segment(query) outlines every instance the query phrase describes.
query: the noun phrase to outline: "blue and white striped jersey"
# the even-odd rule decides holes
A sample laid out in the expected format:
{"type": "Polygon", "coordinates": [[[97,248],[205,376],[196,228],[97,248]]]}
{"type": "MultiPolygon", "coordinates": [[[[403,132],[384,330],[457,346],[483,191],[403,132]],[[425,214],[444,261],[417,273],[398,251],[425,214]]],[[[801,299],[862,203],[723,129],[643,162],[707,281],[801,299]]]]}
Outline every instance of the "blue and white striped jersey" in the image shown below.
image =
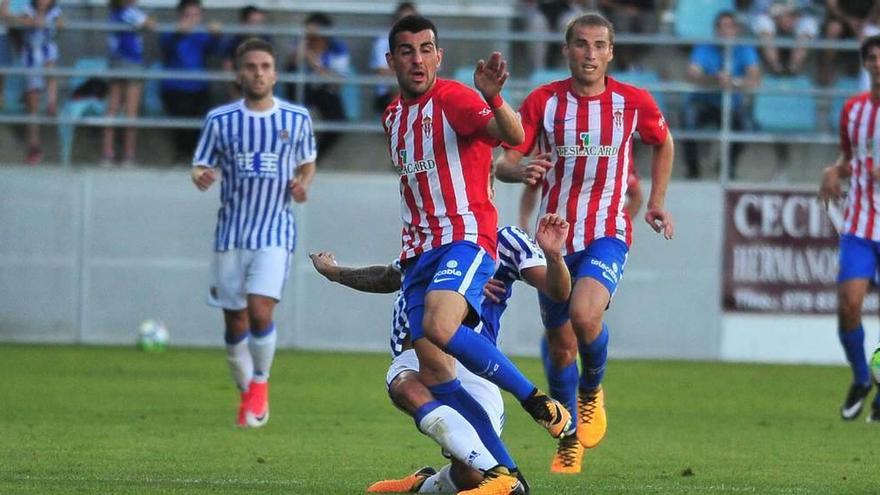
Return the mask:
{"type": "MultiPolygon", "coordinates": [[[[494,278],[503,282],[507,289],[498,303],[484,298],[481,309],[481,323],[477,326],[480,333],[496,344],[500,329],[500,319],[507,306],[507,301],[512,295],[512,287],[514,282],[522,279],[522,271],[535,266],[546,266],[546,260],[540,247],[522,230],[511,225],[498,229],[498,254],[494,278]]],[[[392,329],[390,342],[392,355],[396,357],[403,351],[404,343],[410,332],[402,290],[395,300],[392,322],[392,329]]],[[[394,264],[400,270],[397,259],[394,264]]]]}
{"type": "MultiPolygon", "coordinates": [[[[54,5],[48,9],[44,16],[44,26],[27,28],[23,29],[22,58],[23,64],[27,67],[40,67],[49,62],[58,61],[58,47],[55,40],[57,32],[56,23],[62,13],[60,6],[54,5]]],[[[28,3],[24,8],[22,15],[30,19],[35,19],[39,16],[32,4],[28,3]]]]}
{"type": "Polygon", "coordinates": [[[316,160],[316,145],[310,115],[306,109],[276,98],[273,108],[264,112],[255,112],[246,108],[243,100],[216,108],[208,113],[193,160],[193,166],[219,167],[223,173],[220,191],[221,202],[215,234],[215,250],[245,249],[252,250],[275,246],[285,247],[292,251],[295,244],[295,225],[290,203],[289,183],[298,167],[316,160]]]}
{"type": "Polygon", "coordinates": [[[492,277],[505,283],[506,291],[498,303],[485,298],[481,310],[482,325],[483,325],[482,333],[496,344],[500,331],[500,318],[507,307],[507,302],[512,295],[512,290],[514,282],[522,279],[522,272],[529,268],[539,266],[546,266],[546,260],[543,252],[533,239],[520,228],[513,226],[506,226],[498,230],[498,256],[496,262],[496,272],[492,277]]]}

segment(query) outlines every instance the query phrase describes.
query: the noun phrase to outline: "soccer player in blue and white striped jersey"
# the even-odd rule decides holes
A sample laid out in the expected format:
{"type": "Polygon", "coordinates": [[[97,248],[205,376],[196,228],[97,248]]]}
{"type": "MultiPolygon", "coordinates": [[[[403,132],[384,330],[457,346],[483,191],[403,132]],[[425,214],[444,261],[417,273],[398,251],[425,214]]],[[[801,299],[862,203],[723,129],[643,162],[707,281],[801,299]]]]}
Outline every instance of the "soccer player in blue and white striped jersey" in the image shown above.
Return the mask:
{"type": "Polygon", "coordinates": [[[222,175],[220,190],[221,202],[215,234],[214,278],[208,303],[224,310],[228,360],[233,377],[241,393],[237,425],[245,427],[260,427],[268,420],[268,377],[275,351],[276,331],[273,319],[274,307],[281,298],[295,243],[295,224],[289,201],[304,202],[315,171],[316,148],[310,115],[306,109],[273,97],[273,89],[277,79],[274,48],[264,40],[253,38],[242,43],[236,51],[236,82],[241,86],[243,99],[217,108],[208,113],[193,160],[192,179],[198,190],[206,191],[218,177],[218,167],[222,175]]]}
{"type": "MultiPolygon", "coordinates": [[[[419,362],[411,343],[404,298],[399,293],[395,303],[392,321],[391,346],[392,359],[386,378],[389,395],[394,403],[413,417],[421,431],[436,441],[453,456],[453,463],[435,471],[431,468],[425,468],[403,479],[379,481],[368,488],[368,492],[450,493],[475,487],[495,466],[504,465],[515,472],[516,467],[499,438],[504,420],[503,402],[498,387],[485,379],[474,374],[457,362],[456,370],[461,385],[473,398],[473,404],[455,403],[452,407],[439,401],[418,378],[419,362]]],[[[570,275],[561,255],[561,248],[568,231],[568,223],[557,215],[546,215],[539,223],[537,237],[541,247],[519,228],[509,226],[498,229],[498,255],[495,274],[484,292],[486,296],[482,305],[482,321],[475,330],[496,345],[500,331],[500,319],[511,295],[513,282],[522,279],[553,299],[565,300],[571,291],[570,275]]],[[[317,271],[330,280],[364,292],[392,292],[401,288],[401,270],[398,262],[386,265],[351,268],[338,266],[332,253],[324,252],[310,255],[317,271]]]]}

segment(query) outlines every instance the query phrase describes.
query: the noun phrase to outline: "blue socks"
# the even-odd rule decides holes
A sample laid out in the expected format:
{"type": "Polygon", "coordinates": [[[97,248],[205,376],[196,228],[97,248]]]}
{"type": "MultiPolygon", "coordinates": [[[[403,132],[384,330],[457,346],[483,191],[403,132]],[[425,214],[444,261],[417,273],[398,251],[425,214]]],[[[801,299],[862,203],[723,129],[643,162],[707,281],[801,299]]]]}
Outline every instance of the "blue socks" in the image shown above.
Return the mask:
{"type": "Polygon", "coordinates": [[[434,400],[425,404],[417,409],[413,415],[417,428],[420,429],[420,425],[425,416],[436,409],[442,405],[438,400],[434,400]]]}
{"type": "Polygon", "coordinates": [[[609,338],[608,326],[603,322],[601,332],[593,342],[589,344],[584,344],[579,342],[578,346],[580,355],[582,362],[582,370],[579,383],[580,388],[585,391],[593,390],[600,386],[605,371],[607,359],[607,350],[609,338]]]}
{"type": "Polygon", "coordinates": [[[838,334],[848,361],[852,369],[853,375],[853,383],[865,385],[871,383],[867,360],[865,355],[864,346],[864,331],[861,325],[854,330],[846,331],[839,329],[838,334]]]}
{"type": "Polygon", "coordinates": [[[249,332],[245,332],[240,335],[236,335],[228,331],[224,332],[224,340],[227,345],[234,345],[238,344],[243,341],[249,336],[249,332]]]}
{"type": "MultiPolygon", "coordinates": [[[[510,469],[515,469],[516,465],[500,438],[496,433],[485,410],[462,386],[458,378],[448,382],[428,387],[438,401],[458,411],[473,427],[486,448],[495,458],[499,463],[510,469]]],[[[429,405],[437,401],[424,405],[419,410],[429,405]]]]}
{"type": "Polygon", "coordinates": [[[549,345],[546,335],[541,339],[541,352],[544,369],[548,382],[549,391],[550,396],[562,403],[571,414],[573,427],[577,425],[577,390],[579,374],[576,360],[565,367],[560,369],[555,366],[550,358],[549,349],[549,345]]]}
{"type": "Polygon", "coordinates": [[[470,371],[486,379],[514,395],[518,401],[522,402],[532,395],[536,388],[504,354],[491,342],[468,327],[461,326],[446,345],[446,351],[455,357],[470,371]]]}

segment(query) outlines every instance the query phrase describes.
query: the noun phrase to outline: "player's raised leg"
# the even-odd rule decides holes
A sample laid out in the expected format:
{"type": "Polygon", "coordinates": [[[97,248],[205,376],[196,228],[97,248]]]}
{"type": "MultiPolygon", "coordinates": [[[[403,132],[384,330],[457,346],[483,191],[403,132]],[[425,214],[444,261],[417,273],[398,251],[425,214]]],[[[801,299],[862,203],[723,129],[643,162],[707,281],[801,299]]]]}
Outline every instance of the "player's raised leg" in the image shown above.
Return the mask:
{"type": "MultiPolygon", "coordinates": [[[[434,344],[446,350],[469,370],[513,394],[536,421],[547,429],[553,437],[558,437],[567,429],[570,422],[570,413],[557,402],[538,390],[522,373],[493,343],[462,323],[468,323],[474,327],[479,320],[479,310],[483,296],[483,287],[494,272],[494,260],[486,254],[484,250],[470,243],[461,242],[450,245],[436,266],[444,268],[435,272],[424,296],[424,315],[419,319],[417,307],[409,322],[422,321],[422,328],[417,331],[414,324],[413,338],[417,338],[422,333],[434,344]]],[[[441,386],[447,377],[422,374],[430,385],[441,386]]]]}

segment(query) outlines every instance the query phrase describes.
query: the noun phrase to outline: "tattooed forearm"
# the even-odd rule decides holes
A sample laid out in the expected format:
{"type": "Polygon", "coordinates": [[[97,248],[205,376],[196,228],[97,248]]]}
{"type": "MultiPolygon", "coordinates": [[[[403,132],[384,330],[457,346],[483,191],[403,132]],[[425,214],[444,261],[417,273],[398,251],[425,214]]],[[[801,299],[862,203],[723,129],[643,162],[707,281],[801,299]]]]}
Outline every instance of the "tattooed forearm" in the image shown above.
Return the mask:
{"type": "Polygon", "coordinates": [[[341,267],[334,279],[337,282],[344,285],[359,291],[374,293],[390,293],[399,290],[401,286],[401,276],[399,272],[395,270],[390,266],[375,265],[366,267],[358,268],[341,267]]]}

